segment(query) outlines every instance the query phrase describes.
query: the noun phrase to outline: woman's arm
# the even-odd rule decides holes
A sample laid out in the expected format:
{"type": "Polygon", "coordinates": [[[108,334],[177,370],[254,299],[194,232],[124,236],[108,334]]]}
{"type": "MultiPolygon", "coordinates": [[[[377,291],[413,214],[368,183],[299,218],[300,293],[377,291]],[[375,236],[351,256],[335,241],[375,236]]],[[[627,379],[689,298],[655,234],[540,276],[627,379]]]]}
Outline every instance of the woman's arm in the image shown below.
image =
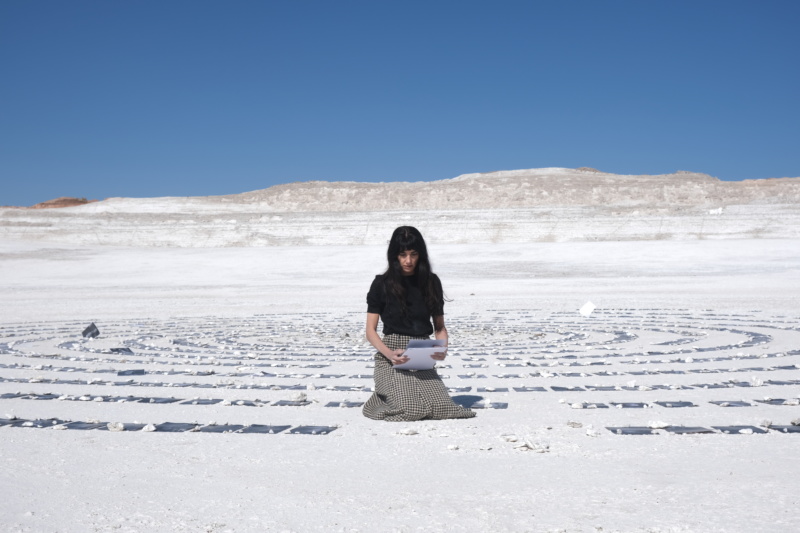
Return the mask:
{"type": "MultiPolygon", "coordinates": [[[[433,322],[435,333],[435,338],[445,340],[445,346],[447,346],[449,342],[448,332],[445,326],[444,318],[443,315],[433,317],[433,322]]],[[[437,353],[432,356],[435,359],[440,360],[444,360],[446,356],[446,352],[437,353]]]]}
{"type": "Polygon", "coordinates": [[[380,315],[375,313],[367,313],[366,330],[366,337],[370,344],[374,347],[385,357],[394,364],[401,364],[408,361],[408,357],[401,356],[404,350],[392,350],[385,345],[377,332],[377,327],[380,315]]]}

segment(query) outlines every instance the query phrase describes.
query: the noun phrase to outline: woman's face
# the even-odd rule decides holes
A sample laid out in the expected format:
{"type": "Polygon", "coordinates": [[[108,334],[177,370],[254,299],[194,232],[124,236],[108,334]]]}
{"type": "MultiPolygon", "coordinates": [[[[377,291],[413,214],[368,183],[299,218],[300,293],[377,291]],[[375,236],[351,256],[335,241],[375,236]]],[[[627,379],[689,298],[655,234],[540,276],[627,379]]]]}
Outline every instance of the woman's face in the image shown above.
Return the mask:
{"type": "Polygon", "coordinates": [[[398,260],[401,267],[401,271],[404,276],[410,276],[414,274],[419,260],[419,253],[415,250],[405,250],[398,255],[398,260]]]}

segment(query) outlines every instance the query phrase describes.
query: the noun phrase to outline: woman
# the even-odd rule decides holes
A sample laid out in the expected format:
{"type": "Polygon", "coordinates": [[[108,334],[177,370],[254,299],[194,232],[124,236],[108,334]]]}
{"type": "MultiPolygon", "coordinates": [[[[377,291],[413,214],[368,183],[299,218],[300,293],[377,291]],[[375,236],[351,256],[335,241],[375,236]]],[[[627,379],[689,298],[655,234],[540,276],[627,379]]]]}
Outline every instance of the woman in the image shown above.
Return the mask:
{"type": "MultiPolygon", "coordinates": [[[[371,419],[393,421],[409,421],[425,419],[468,418],[475,416],[474,412],[454,403],[435,369],[412,371],[392,368],[394,364],[402,364],[409,359],[402,355],[410,339],[426,339],[434,332],[436,339],[448,340],[443,313],[444,298],[441,283],[436,275],[432,273],[424,239],[415,227],[404,226],[396,229],[392,235],[387,252],[388,267],[385,273],[375,277],[367,296],[366,338],[376,349],[374,374],[375,392],[363,407],[363,414],[371,419]],[[384,323],[382,339],[377,332],[379,319],[384,323]]],[[[441,352],[432,356],[438,360],[444,360],[447,353],[441,352]]]]}

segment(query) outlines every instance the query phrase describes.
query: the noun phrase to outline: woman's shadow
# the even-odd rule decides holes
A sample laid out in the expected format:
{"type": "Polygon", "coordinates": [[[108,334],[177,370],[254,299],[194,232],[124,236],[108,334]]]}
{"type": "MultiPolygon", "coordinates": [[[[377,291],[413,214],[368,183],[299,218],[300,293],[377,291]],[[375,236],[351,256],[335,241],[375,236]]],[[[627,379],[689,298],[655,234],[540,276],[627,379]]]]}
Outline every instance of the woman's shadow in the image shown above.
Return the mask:
{"type": "Polygon", "coordinates": [[[470,408],[474,406],[484,400],[484,397],[475,395],[459,395],[457,396],[453,396],[451,397],[454,402],[459,405],[466,408],[470,408]]]}

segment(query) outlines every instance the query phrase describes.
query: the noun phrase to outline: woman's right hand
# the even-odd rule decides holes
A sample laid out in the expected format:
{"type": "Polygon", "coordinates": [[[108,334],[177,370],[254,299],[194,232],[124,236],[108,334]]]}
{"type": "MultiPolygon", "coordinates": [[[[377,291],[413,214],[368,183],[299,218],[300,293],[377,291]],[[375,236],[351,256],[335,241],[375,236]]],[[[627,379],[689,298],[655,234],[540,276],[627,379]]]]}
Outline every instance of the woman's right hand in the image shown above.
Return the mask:
{"type": "Polygon", "coordinates": [[[394,365],[402,364],[408,362],[409,358],[407,356],[403,356],[404,350],[397,349],[399,350],[392,350],[389,355],[385,355],[390,361],[394,365]]]}

